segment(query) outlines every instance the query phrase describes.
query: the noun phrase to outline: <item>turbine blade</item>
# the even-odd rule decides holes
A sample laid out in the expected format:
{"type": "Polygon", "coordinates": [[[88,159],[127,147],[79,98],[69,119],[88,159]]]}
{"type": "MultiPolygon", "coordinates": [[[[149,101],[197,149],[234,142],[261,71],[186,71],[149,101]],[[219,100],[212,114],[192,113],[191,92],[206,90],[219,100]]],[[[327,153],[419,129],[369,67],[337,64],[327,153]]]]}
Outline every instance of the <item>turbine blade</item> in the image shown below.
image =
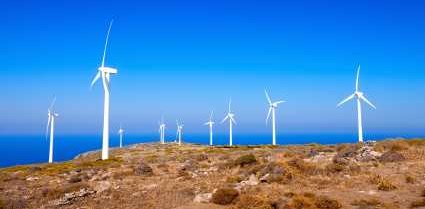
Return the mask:
{"type": "Polygon", "coordinates": [[[360,63],[357,68],[356,84],[356,86],[355,87],[357,92],[359,89],[359,79],[360,67],[360,63]]]}
{"type": "Polygon", "coordinates": [[[235,124],[237,124],[235,119],[232,117],[230,117],[230,121],[234,123],[235,124]]]}
{"type": "Polygon", "coordinates": [[[269,104],[270,104],[271,106],[272,102],[269,96],[267,91],[265,90],[264,89],[266,97],[269,104]]]}
{"type": "Polygon", "coordinates": [[[230,114],[231,110],[231,105],[232,99],[230,97],[229,104],[228,111],[230,114]]]}
{"type": "Polygon", "coordinates": [[[101,72],[99,70],[98,72],[95,76],[91,83],[91,89],[93,86],[97,81],[100,77],[101,76],[101,72]]]}
{"type": "Polygon", "coordinates": [[[273,104],[277,104],[276,105],[281,103],[285,103],[287,101],[281,100],[276,102],[273,104]]]}
{"type": "Polygon", "coordinates": [[[101,66],[104,67],[106,54],[108,43],[110,33],[113,22],[113,19],[112,19],[109,25],[109,28],[108,29],[105,43],[104,48],[102,60],[102,62],[101,66]]]}
{"type": "Polygon", "coordinates": [[[212,119],[213,115],[213,111],[211,111],[210,118],[210,122],[212,119]]]}
{"type": "Polygon", "coordinates": [[[337,106],[338,107],[350,100],[354,98],[355,94],[353,94],[349,96],[339,103],[337,106]]]}
{"type": "Polygon", "coordinates": [[[267,124],[270,117],[271,111],[272,111],[272,107],[270,107],[268,111],[268,112],[266,120],[266,124],[267,124]]]}
{"type": "Polygon", "coordinates": [[[53,108],[55,104],[56,101],[56,97],[54,97],[49,107],[49,110],[53,110],[53,108]]]}
{"type": "Polygon", "coordinates": [[[229,117],[227,114],[226,117],[220,122],[223,123],[229,118],[229,117]]]}
{"type": "Polygon", "coordinates": [[[360,98],[364,101],[369,105],[375,109],[376,109],[376,106],[371,103],[367,98],[362,95],[360,98]]]}

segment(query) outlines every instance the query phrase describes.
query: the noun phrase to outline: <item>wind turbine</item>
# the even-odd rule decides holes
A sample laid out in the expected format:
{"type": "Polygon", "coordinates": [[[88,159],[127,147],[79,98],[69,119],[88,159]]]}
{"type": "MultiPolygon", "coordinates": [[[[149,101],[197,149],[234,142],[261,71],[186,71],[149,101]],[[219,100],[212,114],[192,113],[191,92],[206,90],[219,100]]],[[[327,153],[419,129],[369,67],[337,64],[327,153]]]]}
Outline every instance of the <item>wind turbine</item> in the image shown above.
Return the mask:
{"type": "Polygon", "coordinates": [[[105,67],[105,60],[108,43],[109,36],[110,32],[113,22],[113,20],[112,20],[109,25],[109,26],[106,37],[101,65],[98,69],[98,71],[91,84],[91,88],[96,83],[99,78],[102,78],[103,87],[104,91],[104,113],[103,130],[102,153],[102,160],[105,160],[109,158],[109,116],[110,94],[110,76],[111,74],[115,74],[117,73],[117,69],[108,67],[105,67]]]}
{"type": "Polygon", "coordinates": [[[165,131],[166,125],[163,120],[163,118],[161,118],[161,121],[159,123],[159,127],[160,139],[160,143],[163,144],[165,143],[165,131]]]}
{"type": "Polygon", "coordinates": [[[357,75],[355,85],[355,89],[354,93],[349,96],[340,102],[337,106],[338,107],[339,107],[343,104],[352,99],[357,99],[357,104],[358,124],[358,140],[359,142],[363,142],[363,133],[362,122],[362,118],[361,99],[373,108],[376,109],[375,105],[372,104],[364,95],[364,93],[359,90],[359,81],[360,65],[358,65],[357,70],[357,75]]]}
{"type": "Polygon", "coordinates": [[[209,143],[211,147],[213,144],[213,126],[215,122],[212,121],[213,111],[211,111],[210,117],[208,122],[207,122],[203,125],[208,125],[209,127],[209,138],[210,136],[209,143]]]}
{"type": "Polygon", "coordinates": [[[54,134],[54,130],[55,118],[59,116],[55,111],[54,109],[54,105],[56,100],[56,98],[54,98],[49,108],[48,109],[48,120],[46,128],[46,139],[48,135],[49,128],[50,126],[50,136],[49,155],[49,161],[47,162],[52,163],[53,161],[53,152],[54,134]]]}
{"type": "Polygon", "coordinates": [[[120,148],[122,148],[123,135],[124,135],[125,130],[123,129],[122,128],[120,124],[120,130],[119,128],[118,133],[120,136],[120,148]]]}
{"type": "Polygon", "coordinates": [[[176,119],[177,129],[177,134],[178,144],[181,145],[182,139],[182,133],[184,124],[183,123],[179,124],[179,123],[176,119]]]}
{"type": "Polygon", "coordinates": [[[234,118],[235,114],[231,112],[231,100],[230,98],[228,112],[224,119],[220,122],[223,123],[227,120],[229,121],[229,145],[231,146],[233,145],[232,132],[233,123],[236,124],[236,122],[234,118]]]}
{"type": "Polygon", "coordinates": [[[271,119],[272,121],[272,145],[276,145],[276,123],[275,112],[278,106],[278,104],[285,102],[286,101],[281,100],[281,101],[272,102],[272,101],[268,94],[266,90],[265,89],[265,94],[269,104],[269,108],[266,120],[266,125],[270,117],[270,113],[272,117],[271,119]]]}

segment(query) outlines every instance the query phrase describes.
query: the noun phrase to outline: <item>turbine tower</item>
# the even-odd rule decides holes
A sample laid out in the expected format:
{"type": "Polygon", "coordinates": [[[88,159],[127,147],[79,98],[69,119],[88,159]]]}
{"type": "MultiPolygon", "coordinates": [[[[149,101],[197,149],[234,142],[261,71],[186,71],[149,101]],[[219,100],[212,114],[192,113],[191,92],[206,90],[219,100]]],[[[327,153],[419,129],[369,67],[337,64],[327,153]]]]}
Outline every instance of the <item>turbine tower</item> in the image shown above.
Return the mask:
{"type": "Polygon", "coordinates": [[[182,139],[182,133],[184,124],[182,123],[180,124],[176,119],[177,129],[177,136],[178,144],[181,145],[182,139]]]}
{"type": "Polygon", "coordinates": [[[215,122],[212,121],[213,111],[211,111],[210,117],[208,122],[207,122],[203,125],[208,125],[209,127],[209,143],[211,147],[213,144],[213,126],[215,122]]]}
{"type": "Polygon", "coordinates": [[[163,120],[163,118],[161,118],[161,121],[159,123],[159,128],[160,138],[160,142],[161,144],[165,144],[165,131],[166,125],[163,120]]]}
{"type": "Polygon", "coordinates": [[[231,146],[233,145],[232,132],[233,123],[236,124],[236,122],[234,118],[235,114],[231,112],[231,98],[229,102],[228,112],[224,119],[220,122],[223,123],[227,120],[229,121],[229,145],[231,146]]]}
{"type": "Polygon", "coordinates": [[[48,120],[46,130],[46,138],[47,138],[49,130],[49,126],[50,128],[50,136],[49,155],[49,161],[47,162],[52,163],[53,161],[53,153],[54,135],[54,130],[55,118],[59,116],[55,111],[54,109],[54,105],[56,100],[56,98],[54,98],[49,108],[48,109],[48,120]]]}
{"type": "Polygon", "coordinates": [[[337,106],[338,107],[339,107],[343,104],[352,99],[357,99],[357,104],[358,124],[358,140],[359,142],[363,142],[363,133],[362,122],[362,118],[361,99],[373,108],[376,109],[375,105],[372,104],[364,95],[364,93],[359,90],[359,81],[360,65],[358,65],[357,70],[357,75],[355,85],[355,89],[354,93],[349,96],[340,102],[337,106]]]}
{"type": "Polygon", "coordinates": [[[118,133],[120,137],[120,148],[122,148],[123,135],[124,135],[125,130],[123,129],[122,128],[120,124],[120,130],[119,128],[118,133]]]}
{"type": "Polygon", "coordinates": [[[110,88],[110,76],[111,74],[115,74],[117,73],[117,69],[108,67],[105,67],[105,60],[108,43],[109,36],[113,21],[111,21],[107,32],[106,38],[101,65],[98,69],[98,71],[91,84],[92,88],[96,81],[100,78],[102,78],[103,87],[104,91],[104,113],[103,130],[102,153],[102,160],[105,160],[109,158],[109,122],[110,88]]]}
{"type": "Polygon", "coordinates": [[[272,145],[276,145],[276,123],[275,112],[278,106],[278,104],[285,102],[286,101],[281,100],[281,101],[272,102],[272,101],[268,94],[266,90],[265,89],[265,94],[269,104],[269,108],[266,120],[266,125],[270,117],[270,113],[271,114],[272,126],[272,145]]]}

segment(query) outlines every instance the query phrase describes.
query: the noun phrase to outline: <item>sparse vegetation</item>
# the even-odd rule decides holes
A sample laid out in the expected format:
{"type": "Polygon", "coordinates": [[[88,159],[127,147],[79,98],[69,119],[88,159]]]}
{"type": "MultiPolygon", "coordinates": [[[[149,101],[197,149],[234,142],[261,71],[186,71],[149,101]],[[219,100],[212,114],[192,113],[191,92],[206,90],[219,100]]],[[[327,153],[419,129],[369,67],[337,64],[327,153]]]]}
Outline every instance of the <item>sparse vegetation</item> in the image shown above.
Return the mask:
{"type": "Polygon", "coordinates": [[[182,209],[191,208],[226,209],[337,209],[341,208],[372,209],[421,208],[425,197],[425,189],[418,190],[419,183],[425,181],[425,177],[421,175],[425,169],[425,142],[421,139],[413,140],[394,140],[377,142],[373,148],[373,143],[335,145],[331,146],[315,144],[300,146],[260,146],[211,147],[187,144],[180,146],[172,144],[146,144],[111,150],[112,159],[105,161],[98,160],[100,154],[95,152],[83,155],[76,160],[60,163],[22,166],[0,169],[0,200],[4,208],[58,208],[57,201],[90,190],[90,195],[82,195],[67,204],[65,208],[138,208],[145,209],[168,208],[182,209]],[[195,197],[204,204],[200,206],[193,203],[195,197]],[[376,157],[364,160],[371,151],[376,157]],[[400,162],[400,156],[405,157],[400,162]],[[353,201],[352,197],[359,198],[353,201]]]}

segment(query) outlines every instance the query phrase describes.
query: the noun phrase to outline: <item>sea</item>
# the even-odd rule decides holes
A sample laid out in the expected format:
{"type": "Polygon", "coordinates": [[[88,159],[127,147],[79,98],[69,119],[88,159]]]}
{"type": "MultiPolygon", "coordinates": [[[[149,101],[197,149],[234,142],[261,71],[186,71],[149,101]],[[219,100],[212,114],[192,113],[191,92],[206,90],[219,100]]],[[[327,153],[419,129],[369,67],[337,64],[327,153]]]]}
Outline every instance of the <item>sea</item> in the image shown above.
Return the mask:
{"type": "MultiPolygon", "coordinates": [[[[0,136],[0,145],[1,149],[0,162],[0,167],[6,167],[20,165],[39,163],[44,163],[48,161],[49,141],[45,136],[0,136]]],[[[54,162],[60,162],[70,160],[82,153],[101,149],[102,136],[59,136],[55,136],[54,151],[54,162]]],[[[357,141],[357,134],[282,134],[277,136],[277,143],[280,145],[289,145],[314,143],[323,144],[352,143],[357,141]]],[[[271,134],[236,134],[233,137],[233,145],[259,145],[271,143],[271,134]]],[[[149,135],[131,136],[133,135],[124,136],[123,146],[129,146],[135,144],[142,143],[159,142],[157,133],[149,135]]],[[[209,134],[187,134],[182,136],[185,143],[209,144],[209,134]]],[[[421,137],[413,135],[398,135],[396,136],[388,134],[372,134],[365,135],[365,139],[372,140],[380,140],[388,138],[397,138],[399,137],[408,138],[421,137]]],[[[228,144],[228,135],[222,134],[218,134],[214,136],[214,145],[223,145],[228,144]]],[[[111,134],[110,139],[110,148],[119,147],[119,137],[111,134]]],[[[166,137],[166,141],[171,142],[175,140],[175,137],[166,137]]]]}

